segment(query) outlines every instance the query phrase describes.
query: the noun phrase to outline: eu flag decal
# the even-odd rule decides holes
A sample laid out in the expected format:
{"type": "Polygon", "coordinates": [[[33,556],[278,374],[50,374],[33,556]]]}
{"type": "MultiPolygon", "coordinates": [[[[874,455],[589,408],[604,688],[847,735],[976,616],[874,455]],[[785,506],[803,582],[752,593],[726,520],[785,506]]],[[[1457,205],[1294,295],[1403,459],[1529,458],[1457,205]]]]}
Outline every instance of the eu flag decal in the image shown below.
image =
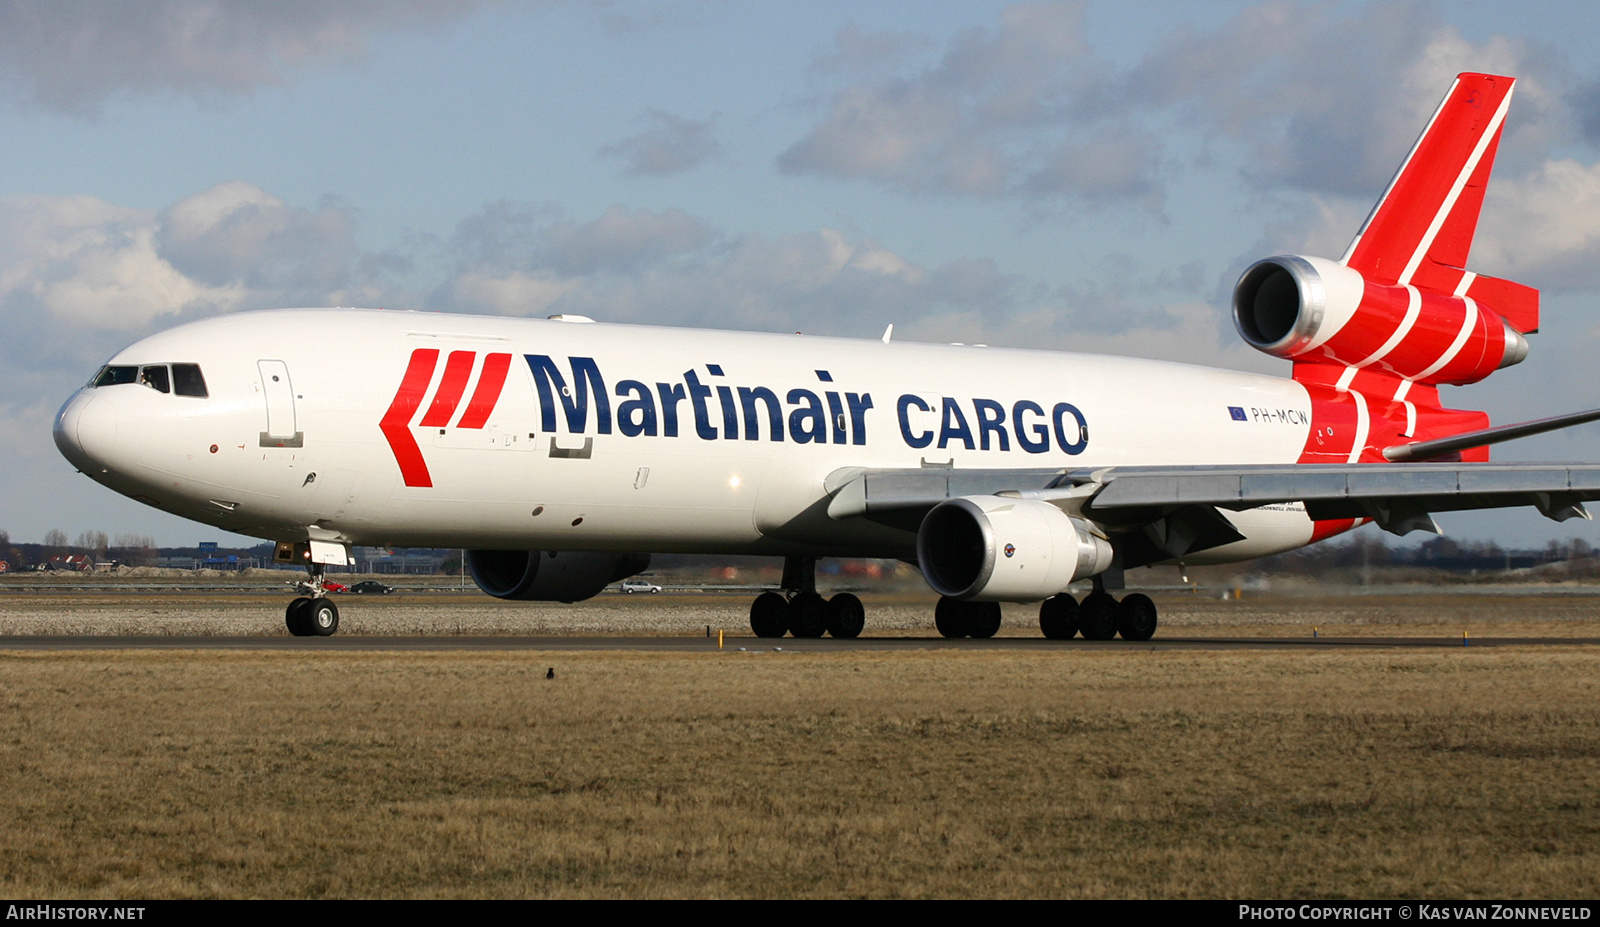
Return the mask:
{"type": "Polygon", "coordinates": [[[1229,411],[1233,420],[1238,421],[1247,421],[1247,416],[1243,407],[1230,406],[1229,411]]]}

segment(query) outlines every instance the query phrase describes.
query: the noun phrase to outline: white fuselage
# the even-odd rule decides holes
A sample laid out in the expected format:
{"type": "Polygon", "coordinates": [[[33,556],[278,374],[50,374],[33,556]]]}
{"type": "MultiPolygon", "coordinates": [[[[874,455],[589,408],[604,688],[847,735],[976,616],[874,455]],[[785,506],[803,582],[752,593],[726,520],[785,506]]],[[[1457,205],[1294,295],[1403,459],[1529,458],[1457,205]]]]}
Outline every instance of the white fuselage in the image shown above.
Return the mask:
{"type": "MultiPolygon", "coordinates": [[[[109,365],[198,364],[208,396],[183,396],[130,382],[79,390],[56,420],[57,442],[76,467],[114,490],[199,522],[268,539],[465,548],[909,556],[914,536],[858,518],[835,522],[826,513],[828,475],[847,468],[1089,469],[1112,466],[1292,463],[1299,458],[1310,431],[1311,399],[1294,381],[1138,359],[1021,350],[394,311],[314,309],[249,313],[192,323],[142,340],[114,356],[109,365]]],[[[1228,514],[1249,540],[1206,552],[1205,560],[1238,559],[1291,548],[1309,541],[1312,525],[1296,505],[1228,514]]]]}

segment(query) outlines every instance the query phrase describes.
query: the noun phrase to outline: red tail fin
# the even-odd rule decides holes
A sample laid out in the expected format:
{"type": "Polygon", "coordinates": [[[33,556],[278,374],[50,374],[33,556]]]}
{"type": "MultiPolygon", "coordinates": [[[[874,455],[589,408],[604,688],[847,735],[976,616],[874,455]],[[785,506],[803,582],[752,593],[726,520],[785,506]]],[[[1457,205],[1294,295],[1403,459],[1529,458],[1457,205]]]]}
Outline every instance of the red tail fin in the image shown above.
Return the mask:
{"type": "Polygon", "coordinates": [[[1341,261],[1371,282],[1388,285],[1410,285],[1444,295],[1463,296],[1488,304],[1520,332],[1531,333],[1538,328],[1538,291],[1518,284],[1472,274],[1464,271],[1514,85],[1513,78],[1473,73],[1460,74],[1341,261]]]}
{"type": "MultiPolygon", "coordinates": [[[[1314,446],[1307,444],[1305,461],[1382,460],[1385,447],[1482,430],[1489,424],[1485,413],[1443,409],[1437,386],[1477,382],[1528,355],[1527,334],[1538,326],[1538,291],[1518,283],[1480,276],[1465,269],[1515,81],[1508,77],[1466,73],[1459,75],[1340,262],[1290,254],[1266,258],[1248,267],[1234,291],[1234,316],[1241,336],[1261,351],[1294,361],[1294,376],[1312,394],[1314,446]]],[[[1463,459],[1487,459],[1487,447],[1468,447],[1460,452],[1463,459]]]]}

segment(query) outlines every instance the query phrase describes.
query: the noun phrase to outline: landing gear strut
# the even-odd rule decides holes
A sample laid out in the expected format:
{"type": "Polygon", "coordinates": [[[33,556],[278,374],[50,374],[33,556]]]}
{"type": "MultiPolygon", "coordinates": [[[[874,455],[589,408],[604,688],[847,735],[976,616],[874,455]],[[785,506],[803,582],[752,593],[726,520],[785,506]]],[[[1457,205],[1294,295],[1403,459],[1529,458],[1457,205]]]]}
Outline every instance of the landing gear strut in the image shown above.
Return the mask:
{"type": "Polygon", "coordinates": [[[325,565],[311,562],[307,566],[310,576],[307,585],[310,596],[296,597],[286,609],[286,626],[293,636],[330,636],[338,630],[339,614],[336,605],[325,595],[324,580],[325,565]]]}
{"type": "Polygon", "coordinates": [[[856,638],[864,628],[865,618],[864,607],[858,597],[849,593],[839,593],[825,600],[815,589],[815,557],[786,557],[782,584],[783,593],[766,592],[756,598],[750,609],[750,628],[760,638],[781,638],[786,632],[797,638],[820,638],[825,633],[835,638],[856,638]]]}
{"type": "Polygon", "coordinates": [[[1090,640],[1110,640],[1120,635],[1124,640],[1143,641],[1152,638],[1158,623],[1157,607],[1149,597],[1140,593],[1129,594],[1119,601],[1107,590],[1101,576],[1095,576],[1093,591],[1079,603],[1070,595],[1064,592],[1042,603],[1040,609],[1040,626],[1043,636],[1052,639],[1069,639],[1081,632],[1084,638],[1090,640]]]}

